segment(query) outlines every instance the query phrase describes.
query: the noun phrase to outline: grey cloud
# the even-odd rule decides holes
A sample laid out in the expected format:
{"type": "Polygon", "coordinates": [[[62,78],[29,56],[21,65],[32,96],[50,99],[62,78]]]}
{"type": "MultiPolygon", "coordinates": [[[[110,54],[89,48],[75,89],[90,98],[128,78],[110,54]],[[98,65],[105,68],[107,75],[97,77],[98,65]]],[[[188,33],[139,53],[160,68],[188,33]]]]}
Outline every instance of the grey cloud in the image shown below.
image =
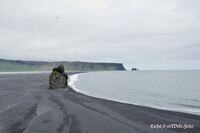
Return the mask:
{"type": "Polygon", "coordinates": [[[46,60],[50,61],[57,60],[103,61],[122,62],[129,66],[135,65],[144,69],[185,69],[196,69],[200,67],[199,58],[200,49],[198,48],[200,43],[200,9],[198,6],[200,3],[198,0],[161,0],[127,0],[123,1],[117,0],[66,0],[62,0],[58,1],[54,0],[0,0],[0,48],[0,58],[35,60],[46,60]]]}

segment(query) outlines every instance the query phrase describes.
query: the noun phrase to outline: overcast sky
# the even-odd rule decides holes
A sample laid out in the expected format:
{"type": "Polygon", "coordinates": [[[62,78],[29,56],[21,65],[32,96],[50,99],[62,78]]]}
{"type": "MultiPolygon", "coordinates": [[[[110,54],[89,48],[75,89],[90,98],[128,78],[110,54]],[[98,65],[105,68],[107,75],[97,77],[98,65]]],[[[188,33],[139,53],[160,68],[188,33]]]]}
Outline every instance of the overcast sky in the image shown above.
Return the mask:
{"type": "Polygon", "coordinates": [[[113,62],[123,62],[127,67],[134,66],[144,69],[200,69],[200,0],[0,0],[0,58],[30,60],[57,61],[78,61],[113,62]]]}

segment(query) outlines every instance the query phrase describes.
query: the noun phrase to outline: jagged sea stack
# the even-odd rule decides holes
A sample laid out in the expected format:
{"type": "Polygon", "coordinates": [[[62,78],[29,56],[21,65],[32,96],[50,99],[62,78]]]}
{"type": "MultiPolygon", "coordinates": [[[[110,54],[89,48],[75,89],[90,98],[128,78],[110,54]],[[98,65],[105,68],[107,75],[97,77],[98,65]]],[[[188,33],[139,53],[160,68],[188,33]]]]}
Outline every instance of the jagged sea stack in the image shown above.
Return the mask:
{"type": "Polygon", "coordinates": [[[49,89],[53,90],[56,89],[63,89],[67,88],[67,83],[68,77],[66,73],[65,72],[64,67],[63,65],[59,65],[57,68],[53,68],[52,72],[49,77],[49,89]]]}

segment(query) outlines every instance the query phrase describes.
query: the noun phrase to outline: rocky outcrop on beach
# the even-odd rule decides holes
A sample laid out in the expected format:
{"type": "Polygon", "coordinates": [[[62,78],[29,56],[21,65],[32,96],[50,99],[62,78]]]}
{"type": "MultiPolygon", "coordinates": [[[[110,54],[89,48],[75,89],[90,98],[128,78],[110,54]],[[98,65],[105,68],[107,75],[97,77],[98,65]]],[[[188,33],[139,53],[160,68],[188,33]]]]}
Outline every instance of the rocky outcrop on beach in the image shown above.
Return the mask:
{"type": "Polygon", "coordinates": [[[49,77],[49,89],[53,90],[56,89],[63,89],[67,88],[67,83],[68,77],[66,73],[65,72],[64,67],[63,65],[59,65],[57,68],[53,68],[52,72],[49,77]]]}

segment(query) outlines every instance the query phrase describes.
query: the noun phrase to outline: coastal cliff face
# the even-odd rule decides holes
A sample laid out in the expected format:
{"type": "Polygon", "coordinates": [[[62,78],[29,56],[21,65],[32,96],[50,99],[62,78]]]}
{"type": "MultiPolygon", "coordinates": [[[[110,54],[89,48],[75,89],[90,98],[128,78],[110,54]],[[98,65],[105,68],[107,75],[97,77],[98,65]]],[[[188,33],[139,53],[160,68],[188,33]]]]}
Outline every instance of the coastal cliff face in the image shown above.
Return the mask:
{"type": "Polygon", "coordinates": [[[51,71],[53,67],[55,67],[59,65],[59,64],[63,64],[67,72],[68,71],[99,71],[116,70],[125,70],[123,64],[119,63],[102,63],[84,62],[78,62],[80,61],[72,62],[52,62],[34,61],[30,61],[14,60],[10,60],[0,59],[0,72],[17,71],[51,71]]]}

